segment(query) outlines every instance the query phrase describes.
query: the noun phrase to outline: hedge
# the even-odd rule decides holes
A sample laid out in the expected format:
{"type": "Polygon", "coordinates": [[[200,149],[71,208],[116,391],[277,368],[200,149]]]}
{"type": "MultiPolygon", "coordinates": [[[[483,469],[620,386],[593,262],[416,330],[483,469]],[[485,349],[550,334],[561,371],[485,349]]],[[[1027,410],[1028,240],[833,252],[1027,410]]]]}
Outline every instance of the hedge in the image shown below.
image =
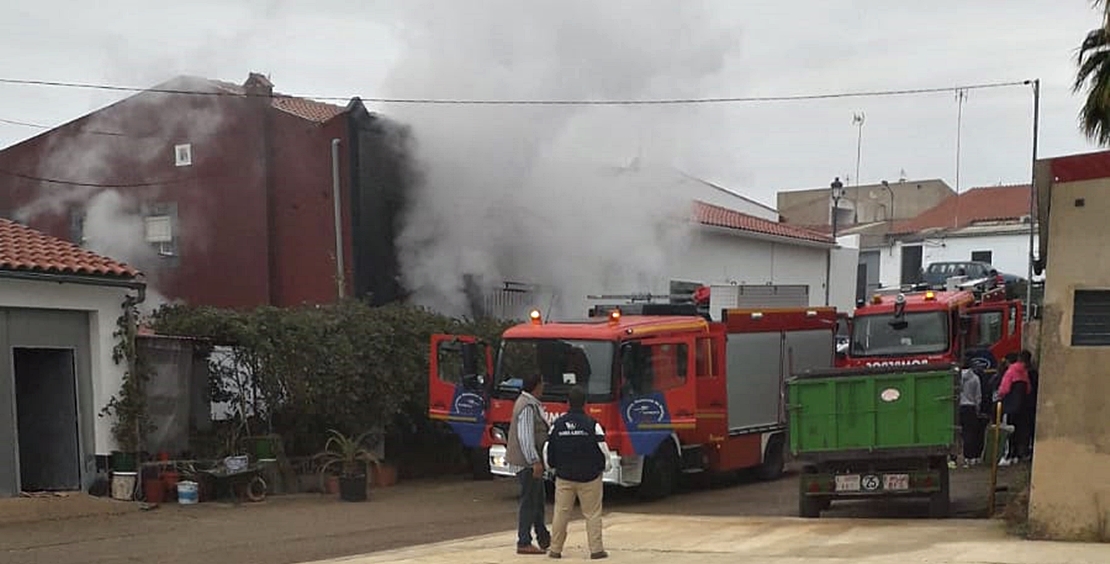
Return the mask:
{"type": "Polygon", "coordinates": [[[231,345],[234,363],[245,376],[244,387],[229,387],[221,383],[229,368],[214,366],[210,389],[212,401],[227,401],[242,408],[241,433],[275,433],[282,436],[288,453],[301,455],[315,453],[322,446],[327,429],[335,428],[350,435],[377,428],[396,436],[420,435],[431,429],[426,417],[430,335],[437,333],[474,334],[497,346],[501,332],[515,322],[489,319],[481,320],[450,318],[419,307],[396,305],[375,307],[353,300],[333,305],[292,308],[261,307],[252,312],[176,305],[164,307],[154,313],[149,323],[158,334],[204,338],[213,345],[231,345]]]}

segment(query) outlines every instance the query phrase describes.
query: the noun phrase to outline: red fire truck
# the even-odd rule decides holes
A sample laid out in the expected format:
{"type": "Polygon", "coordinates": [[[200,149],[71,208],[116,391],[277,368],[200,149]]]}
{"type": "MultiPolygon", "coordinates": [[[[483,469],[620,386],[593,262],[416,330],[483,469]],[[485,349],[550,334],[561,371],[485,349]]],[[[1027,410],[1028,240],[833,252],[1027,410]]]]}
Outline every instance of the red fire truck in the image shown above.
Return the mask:
{"type": "Polygon", "coordinates": [[[465,445],[486,454],[493,475],[512,476],[505,459],[505,443],[513,404],[520,391],[522,375],[539,373],[544,381],[542,399],[549,420],[566,411],[566,393],[573,384],[587,389],[587,412],[605,426],[613,463],[602,479],[607,483],[638,488],[642,498],[660,498],[671,493],[680,474],[756,468],[763,479],[775,479],[782,474],[785,448],[784,379],[796,371],[832,367],[836,313],[833,308],[726,310],[718,323],[696,314],[696,306],[655,304],[634,314],[616,308],[582,322],[545,322],[538,311],[532,311],[531,320],[505,331],[495,363],[489,347],[470,336],[434,335],[431,342],[429,417],[448,422],[465,445]]]}
{"type": "Polygon", "coordinates": [[[899,367],[915,365],[961,363],[965,352],[970,354],[974,364],[988,373],[995,371],[1001,359],[1008,353],[1021,351],[1023,306],[1019,300],[1007,300],[1004,288],[984,290],[980,281],[961,285],[951,284],[944,290],[920,289],[897,289],[878,292],[865,304],[857,308],[851,323],[850,340],[846,353],[838,354],[837,365],[844,367],[899,367]]]}

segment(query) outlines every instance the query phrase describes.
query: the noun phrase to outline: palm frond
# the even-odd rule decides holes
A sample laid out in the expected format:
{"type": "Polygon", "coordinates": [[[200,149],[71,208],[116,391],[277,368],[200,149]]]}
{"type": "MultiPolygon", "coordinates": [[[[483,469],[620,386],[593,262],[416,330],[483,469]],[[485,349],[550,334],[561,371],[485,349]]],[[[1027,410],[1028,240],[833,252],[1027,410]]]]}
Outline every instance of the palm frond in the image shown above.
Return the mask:
{"type": "Polygon", "coordinates": [[[1078,51],[1077,56],[1077,60],[1082,61],[1089,52],[1101,49],[1110,45],[1110,30],[1104,27],[1101,27],[1096,29],[1089,31],[1078,51]]]}
{"type": "MultiPolygon", "coordinates": [[[[1087,88],[1087,96],[1084,104],[1080,111],[1080,127],[1087,137],[1103,145],[1110,145],[1110,63],[1108,63],[1093,73],[1087,88]]],[[[1110,61],[1110,54],[1103,60],[1110,61]]]]}
{"type": "Polygon", "coordinates": [[[1110,49],[1104,47],[1096,51],[1086,51],[1081,53],[1078,63],[1079,67],[1076,74],[1076,78],[1073,87],[1073,92],[1077,92],[1083,88],[1094,77],[1097,81],[1097,76],[1102,73],[1110,72],[1110,49]]]}

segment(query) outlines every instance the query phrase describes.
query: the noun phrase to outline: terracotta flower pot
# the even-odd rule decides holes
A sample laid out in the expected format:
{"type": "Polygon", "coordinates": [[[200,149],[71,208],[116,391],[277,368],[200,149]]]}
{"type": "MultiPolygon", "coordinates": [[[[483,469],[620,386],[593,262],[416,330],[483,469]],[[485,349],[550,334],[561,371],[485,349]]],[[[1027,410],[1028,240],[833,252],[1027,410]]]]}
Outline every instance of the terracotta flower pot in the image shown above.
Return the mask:
{"type": "Polygon", "coordinates": [[[167,471],[162,473],[161,477],[166,494],[166,499],[171,501],[176,500],[177,490],[177,485],[180,480],[180,477],[178,473],[173,471],[167,471]]]}
{"type": "Polygon", "coordinates": [[[165,487],[163,481],[157,478],[150,478],[143,481],[143,488],[145,500],[149,503],[159,504],[164,502],[165,498],[165,487]]]}
{"type": "Polygon", "coordinates": [[[387,487],[395,485],[398,479],[398,470],[396,466],[388,463],[380,463],[372,466],[372,484],[376,487],[387,487]]]}
{"type": "Polygon", "coordinates": [[[325,480],[325,492],[333,495],[339,493],[340,488],[339,483],[339,476],[327,476],[325,480]]]}

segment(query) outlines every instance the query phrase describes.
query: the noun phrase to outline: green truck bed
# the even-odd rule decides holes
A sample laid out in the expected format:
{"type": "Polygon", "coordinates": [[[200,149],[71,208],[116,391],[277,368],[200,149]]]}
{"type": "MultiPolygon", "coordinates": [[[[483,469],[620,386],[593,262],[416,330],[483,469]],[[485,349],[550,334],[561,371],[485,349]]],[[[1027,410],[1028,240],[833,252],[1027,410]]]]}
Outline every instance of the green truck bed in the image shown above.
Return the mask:
{"type": "Polygon", "coordinates": [[[958,391],[958,371],[948,365],[905,369],[841,369],[816,371],[798,375],[788,381],[789,438],[792,454],[805,463],[799,481],[799,516],[818,517],[834,500],[871,497],[902,496],[929,497],[931,516],[947,517],[949,506],[948,456],[956,442],[958,391]]]}
{"type": "Polygon", "coordinates": [[[790,447],[796,458],[840,458],[858,456],[862,453],[881,454],[909,454],[917,452],[946,452],[955,443],[958,399],[958,370],[945,366],[929,366],[921,368],[896,370],[844,369],[816,371],[794,377],[787,384],[790,447]]]}

